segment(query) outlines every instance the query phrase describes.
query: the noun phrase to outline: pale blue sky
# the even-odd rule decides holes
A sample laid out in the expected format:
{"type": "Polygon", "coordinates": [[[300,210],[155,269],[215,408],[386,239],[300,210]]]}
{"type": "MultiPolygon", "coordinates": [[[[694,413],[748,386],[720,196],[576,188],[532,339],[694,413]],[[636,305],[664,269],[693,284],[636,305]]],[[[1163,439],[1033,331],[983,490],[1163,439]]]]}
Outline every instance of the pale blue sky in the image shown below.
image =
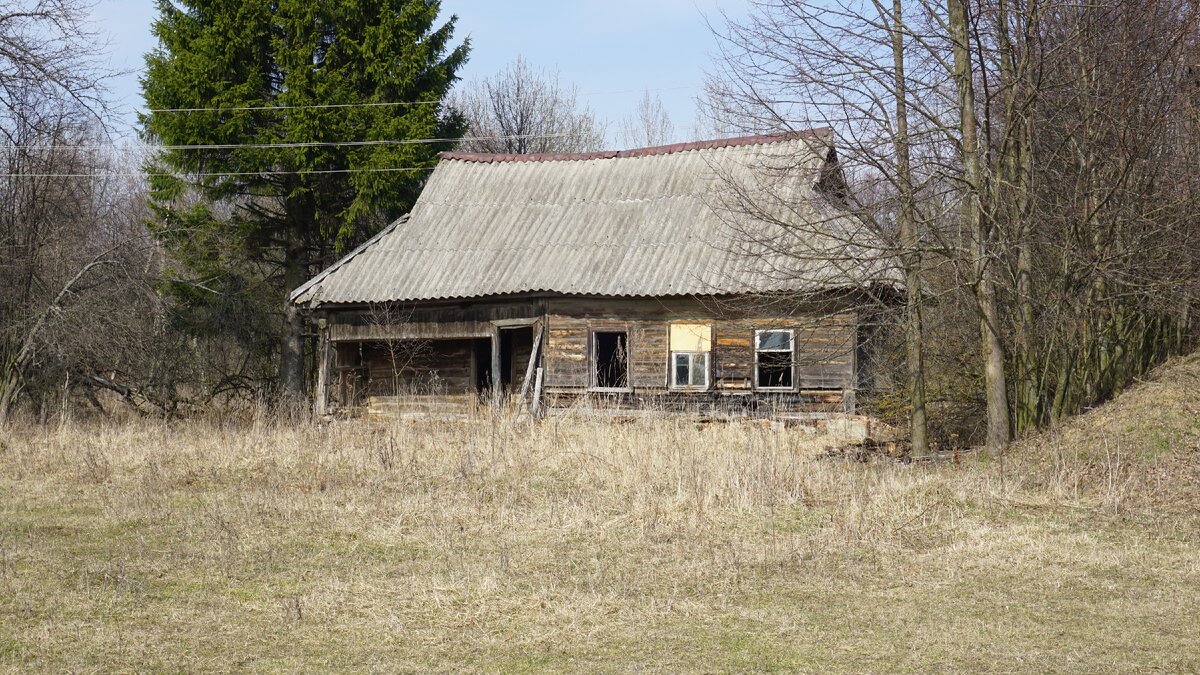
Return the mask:
{"type": "MultiPolygon", "coordinates": [[[[690,137],[695,120],[695,98],[701,94],[703,74],[717,45],[705,23],[705,15],[719,25],[721,9],[735,15],[743,11],[746,0],[528,0],[521,2],[501,2],[494,0],[443,0],[443,16],[459,15],[457,37],[472,37],[472,57],[462,73],[467,80],[489,76],[522,54],[532,66],[559,71],[561,82],[577,84],[579,92],[591,95],[580,98],[600,119],[608,123],[609,146],[617,146],[621,119],[632,113],[644,89],[656,90],[673,119],[678,137],[690,137]],[[627,93],[595,93],[634,90],[627,93]]],[[[149,29],[154,16],[153,4],[144,0],[99,0],[94,10],[98,31],[109,40],[113,68],[129,72],[109,85],[128,124],[134,122],[133,110],[141,106],[139,79],[143,54],[155,45],[149,29]]]]}

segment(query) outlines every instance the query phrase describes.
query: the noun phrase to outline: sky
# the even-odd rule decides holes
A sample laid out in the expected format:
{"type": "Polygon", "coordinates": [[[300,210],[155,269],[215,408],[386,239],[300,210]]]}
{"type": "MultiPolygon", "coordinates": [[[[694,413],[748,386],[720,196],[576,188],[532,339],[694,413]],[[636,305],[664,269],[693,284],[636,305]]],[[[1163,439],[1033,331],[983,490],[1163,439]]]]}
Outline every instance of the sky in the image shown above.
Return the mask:
{"type": "MultiPolygon", "coordinates": [[[[679,140],[691,139],[696,121],[696,98],[701,95],[704,73],[717,46],[705,18],[720,26],[723,11],[737,17],[747,0],[532,0],[502,2],[497,0],[442,0],[442,18],[458,15],[456,38],[471,37],[471,57],[461,74],[466,81],[491,76],[522,55],[533,68],[557,71],[562,85],[576,84],[581,100],[606,125],[610,148],[619,145],[621,119],[632,115],[645,90],[660,97],[672,120],[679,140]]],[[[155,6],[147,0],[99,0],[92,11],[100,37],[108,40],[111,66],[122,73],[109,86],[126,128],[133,124],[141,104],[139,79],[143,65],[143,55],[156,45],[150,30],[155,6]]]]}

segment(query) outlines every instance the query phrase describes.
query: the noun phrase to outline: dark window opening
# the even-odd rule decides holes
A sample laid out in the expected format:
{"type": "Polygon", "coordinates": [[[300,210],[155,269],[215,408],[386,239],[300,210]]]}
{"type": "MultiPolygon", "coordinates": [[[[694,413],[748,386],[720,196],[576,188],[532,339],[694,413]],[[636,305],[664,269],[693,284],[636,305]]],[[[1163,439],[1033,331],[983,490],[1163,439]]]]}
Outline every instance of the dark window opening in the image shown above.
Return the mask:
{"type": "Polygon", "coordinates": [[[478,394],[482,395],[491,390],[492,384],[491,359],[491,339],[474,339],[474,379],[475,389],[478,394]]]}
{"type": "Polygon", "coordinates": [[[514,332],[511,330],[499,330],[500,344],[500,386],[503,391],[507,391],[511,389],[513,378],[513,366],[514,332]]]}
{"type": "Polygon", "coordinates": [[[791,389],[793,385],[794,361],[794,336],[791,330],[761,330],[756,333],[756,383],[759,388],[791,389]]]}
{"type": "Polygon", "coordinates": [[[791,388],[793,384],[792,375],[793,370],[790,353],[776,352],[764,352],[759,354],[758,367],[758,386],[768,388],[791,388]]]}
{"type": "Polygon", "coordinates": [[[597,332],[593,334],[594,348],[595,386],[599,388],[618,388],[622,389],[628,387],[628,340],[626,332],[597,332]]]}

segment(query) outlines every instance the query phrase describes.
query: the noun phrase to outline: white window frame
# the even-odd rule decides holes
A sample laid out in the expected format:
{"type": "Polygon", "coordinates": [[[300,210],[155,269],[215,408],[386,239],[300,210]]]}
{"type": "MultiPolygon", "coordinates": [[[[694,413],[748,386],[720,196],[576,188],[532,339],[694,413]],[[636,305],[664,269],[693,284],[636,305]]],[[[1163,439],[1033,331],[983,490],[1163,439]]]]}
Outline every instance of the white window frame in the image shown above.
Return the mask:
{"type": "Polygon", "coordinates": [[[788,328],[770,328],[766,329],[755,329],[754,334],[754,341],[752,346],[754,351],[754,386],[755,390],[772,391],[796,391],[797,380],[795,352],[795,330],[788,328]],[[787,386],[764,386],[759,383],[759,356],[761,352],[772,353],[788,353],[791,372],[791,384],[787,386]],[[788,334],[789,340],[789,350],[776,350],[772,349],[764,350],[759,349],[759,337],[764,333],[773,333],[776,332],[784,332],[788,334]]]}
{"type": "Polygon", "coordinates": [[[670,389],[680,391],[708,391],[711,386],[711,373],[712,365],[711,352],[697,351],[668,351],[668,381],[670,389]],[[692,371],[692,359],[698,356],[705,357],[704,378],[703,384],[678,384],[675,379],[675,360],[678,355],[685,355],[689,357],[689,378],[692,371]]]}

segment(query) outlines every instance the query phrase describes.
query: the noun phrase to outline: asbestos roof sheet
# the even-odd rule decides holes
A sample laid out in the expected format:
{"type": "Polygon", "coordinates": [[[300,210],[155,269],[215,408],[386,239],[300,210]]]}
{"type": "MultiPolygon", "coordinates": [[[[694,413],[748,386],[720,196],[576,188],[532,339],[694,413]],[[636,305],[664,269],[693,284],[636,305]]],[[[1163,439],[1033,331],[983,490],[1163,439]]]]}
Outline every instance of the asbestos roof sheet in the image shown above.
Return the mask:
{"type": "Polygon", "coordinates": [[[521,156],[445,153],[411,212],[294,292],[293,302],[308,305],[467,298],[535,292],[613,296],[659,296],[797,290],[871,283],[879,271],[859,225],[814,188],[833,158],[827,130],[676,145],[621,152],[521,156]]]}

